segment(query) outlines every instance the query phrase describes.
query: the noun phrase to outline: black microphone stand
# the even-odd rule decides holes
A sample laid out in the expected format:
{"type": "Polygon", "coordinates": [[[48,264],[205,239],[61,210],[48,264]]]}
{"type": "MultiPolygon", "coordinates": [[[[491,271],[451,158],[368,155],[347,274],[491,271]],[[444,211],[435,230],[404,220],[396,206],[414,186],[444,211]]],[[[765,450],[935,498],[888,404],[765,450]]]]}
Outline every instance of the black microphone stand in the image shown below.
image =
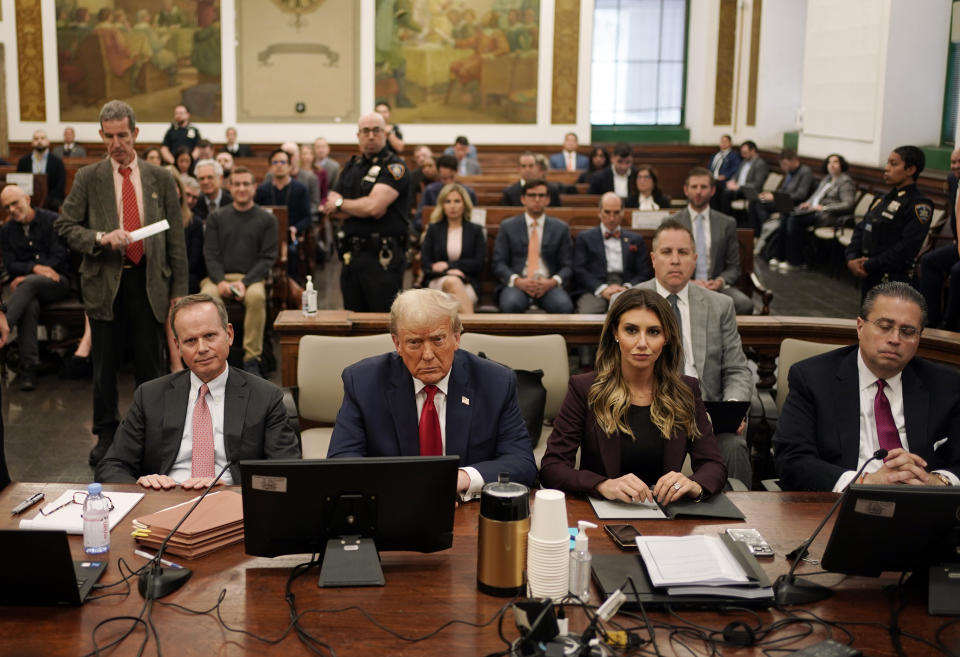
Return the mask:
{"type": "Polygon", "coordinates": [[[190,508],[168,534],[160,545],[147,570],[143,571],[139,576],[138,588],[141,595],[146,599],[152,600],[164,597],[178,590],[192,576],[192,570],[185,568],[164,568],[161,564],[161,560],[168,542],[184,522],[202,501],[221,478],[234,461],[230,461],[223,468],[190,508]]]}
{"type": "Polygon", "coordinates": [[[842,502],[851,486],[861,475],[868,464],[875,460],[886,458],[888,452],[884,449],[879,449],[868,459],[864,463],[852,479],[844,488],[833,505],[808,539],[792,552],[794,560],[788,573],[777,578],[774,585],[775,601],[777,605],[787,605],[806,604],[822,600],[833,595],[833,591],[828,587],[795,576],[795,571],[800,563],[805,557],[809,548],[827,522],[842,502]]]}

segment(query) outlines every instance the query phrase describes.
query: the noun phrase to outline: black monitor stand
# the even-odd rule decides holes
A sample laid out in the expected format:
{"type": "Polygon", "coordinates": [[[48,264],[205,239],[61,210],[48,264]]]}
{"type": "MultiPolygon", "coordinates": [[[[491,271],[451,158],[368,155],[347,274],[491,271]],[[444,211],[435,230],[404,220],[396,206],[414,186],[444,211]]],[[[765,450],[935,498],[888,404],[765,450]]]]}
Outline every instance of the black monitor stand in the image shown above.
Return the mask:
{"type": "Polygon", "coordinates": [[[943,564],[930,566],[929,573],[928,612],[931,615],[960,616],[960,563],[945,563],[943,564]]]}
{"type": "Polygon", "coordinates": [[[330,515],[325,520],[325,534],[336,537],[327,540],[318,583],[319,587],[383,586],[385,582],[378,553],[373,539],[369,537],[374,531],[377,515],[377,497],[355,493],[341,493],[331,507],[330,515]]]}

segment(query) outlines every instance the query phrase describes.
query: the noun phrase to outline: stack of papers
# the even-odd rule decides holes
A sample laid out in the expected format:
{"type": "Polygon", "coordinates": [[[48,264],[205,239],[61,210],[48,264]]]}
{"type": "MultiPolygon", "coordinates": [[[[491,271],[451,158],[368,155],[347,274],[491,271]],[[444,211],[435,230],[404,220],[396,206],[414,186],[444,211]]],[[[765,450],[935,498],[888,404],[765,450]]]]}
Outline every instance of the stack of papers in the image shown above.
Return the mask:
{"type": "MultiPolygon", "coordinates": [[[[86,490],[71,489],[66,491],[56,499],[43,506],[44,510],[58,509],[47,516],[42,515],[38,509],[34,517],[21,519],[19,526],[23,529],[48,530],[60,530],[79,535],[83,533],[82,504],[68,503],[78,493],[86,494],[86,490]]],[[[110,491],[104,491],[104,495],[110,499],[115,507],[109,513],[109,526],[111,531],[143,497],[143,493],[137,493],[110,491]]]]}
{"type": "MultiPolygon", "coordinates": [[[[197,558],[216,550],[242,541],[244,537],[242,505],[242,495],[233,491],[218,491],[207,496],[168,540],[165,552],[187,558],[197,558]]],[[[156,550],[198,498],[194,498],[188,501],[133,520],[133,534],[137,543],[156,550]]]]}

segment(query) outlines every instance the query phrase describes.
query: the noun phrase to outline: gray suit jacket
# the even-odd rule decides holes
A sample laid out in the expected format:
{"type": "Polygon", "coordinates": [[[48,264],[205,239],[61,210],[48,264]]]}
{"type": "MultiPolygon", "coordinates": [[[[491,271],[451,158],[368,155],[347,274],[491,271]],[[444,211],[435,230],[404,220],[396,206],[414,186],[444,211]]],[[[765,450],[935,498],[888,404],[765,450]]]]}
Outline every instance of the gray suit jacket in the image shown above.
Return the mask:
{"type": "MultiPolygon", "coordinates": [[[[709,279],[722,278],[727,285],[735,285],[740,276],[740,262],[739,245],[736,232],[737,228],[736,221],[731,217],[710,208],[709,214],[710,220],[710,261],[708,269],[709,279]]],[[[693,233],[692,218],[688,207],[671,217],[684,224],[693,233]]]]}
{"type": "MultiPolygon", "coordinates": [[[[691,338],[694,362],[700,383],[703,401],[720,401],[734,399],[747,402],[752,398],[753,382],[737,327],[734,305],[730,297],[701,287],[695,284],[688,284],[688,295],[690,310],[691,338]]],[[[656,291],[656,279],[640,283],[637,287],[656,291]]]]}
{"type": "MultiPolygon", "coordinates": [[[[134,482],[138,477],[151,474],[168,474],[172,469],[181,444],[185,423],[192,417],[187,408],[190,389],[189,370],[183,370],[150,381],[136,388],[132,405],[118,429],[113,443],[96,470],[95,480],[103,482],[134,482]]],[[[288,421],[280,389],[268,381],[234,368],[230,368],[225,391],[223,430],[227,460],[252,459],[300,459],[299,442],[288,421]]],[[[234,463],[230,469],[233,482],[239,484],[239,467],[234,463]]]]}
{"type": "MultiPolygon", "coordinates": [[[[64,202],[54,227],[73,250],[83,254],[80,272],[85,308],[90,319],[109,321],[113,319],[113,302],[119,288],[122,269],[122,252],[97,245],[95,239],[98,231],[109,232],[122,226],[118,213],[110,158],[81,168],[77,173],[70,193],[64,202]]],[[[168,315],[170,298],[184,296],[188,291],[188,274],[182,216],[175,182],[169,172],[139,159],[144,209],[143,226],[167,219],[171,229],[145,239],[144,245],[146,260],[147,296],[156,321],[163,323],[168,315]]]]}
{"type": "Polygon", "coordinates": [[[62,159],[65,157],[87,157],[86,149],[82,146],[76,143],[68,156],[66,153],[63,145],[58,145],[53,147],[52,152],[53,154],[62,159]]]}
{"type": "Polygon", "coordinates": [[[795,205],[805,200],[809,195],[813,185],[814,180],[812,171],[808,165],[801,164],[787,182],[787,177],[785,174],[778,191],[789,194],[795,205]]]}
{"type": "MultiPolygon", "coordinates": [[[[463,161],[464,173],[461,175],[481,175],[481,167],[477,159],[470,157],[466,157],[463,161]]],[[[460,162],[458,162],[458,174],[460,169],[460,162]]]]}
{"type": "MultiPolygon", "coordinates": [[[[751,187],[759,191],[762,187],[769,173],[769,164],[758,156],[749,161],[753,163],[750,168],[747,174],[744,186],[751,187]]],[[[736,172],[731,176],[731,180],[739,180],[740,170],[747,164],[748,160],[742,160],[736,172]]]]}

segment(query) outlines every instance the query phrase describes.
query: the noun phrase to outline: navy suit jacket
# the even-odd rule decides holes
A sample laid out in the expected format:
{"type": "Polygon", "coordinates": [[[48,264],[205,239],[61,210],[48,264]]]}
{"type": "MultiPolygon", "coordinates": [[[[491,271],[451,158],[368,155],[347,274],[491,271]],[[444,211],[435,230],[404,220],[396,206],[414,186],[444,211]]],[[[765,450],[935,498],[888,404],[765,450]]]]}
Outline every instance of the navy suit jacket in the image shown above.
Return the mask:
{"type": "MultiPolygon", "coordinates": [[[[500,283],[497,292],[508,284],[512,274],[522,275],[527,259],[529,239],[524,214],[520,214],[502,221],[495,241],[492,259],[492,271],[500,283]]],[[[541,241],[541,258],[550,274],[559,276],[567,287],[572,276],[572,244],[568,225],[557,218],[546,216],[541,241]]]]}
{"type": "MultiPolygon", "coordinates": [[[[564,152],[560,152],[550,156],[549,161],[549,165],[550,169],[559,170],[567,170],[566,156],[564,152]]],[[[576,170],[586,170],[589,165],[589,156],[577,152],[576,159],[576,170]]]]}
{"type": "MultiPolygon", "coordinates": [[[[574,278],[574,294],[592,293],[601,285],[607,282],[608,271],[603,238],[603,226],[597,226],[579,234],[575,241],[573,266],[574,278]]],[[[641,235],[621,228],[621,243],[623,258],[623,282],[636,285],[653,277],[649,252],[641,235]]]]}
{"type": "MultiPolygon", "coordinates": [[[[739,167],[741,160],[740,154],[736,148],[730,148],[723,159],[717,174],[728,180],[734,175],[739,167]]],[[[706,165],[709,170],[713,171],[714,159],[722,153],[718,150],[706,165]]]]}
{"type": "MultiPolygon", "coordinates": [[[[844,472],[857,469],[860,444],[858,345],[852,345],[798,362],[790,370],[788,377],[789,393],[782,409],[773,440],[776,468],[783,489],[830,491],[844,472]]],[[[901,373],[908,450],[928,462],[928,470],[947,469],[960,477],[960,373],[915,356],[901,373]]]]}
{"type": "MultiPolygon", "coordinates": [[[[519,409],[515,374],[506,367],[478,357],[463,350],[456,350],[451,369],[447,394],[445,448],[447,455],[459,455],[461,467],[474,467],[486,482],[496,481],[500,472],[508,472],[511,481],[533,486],[537,473],[529,435],[519,409]]],[[[388,353],[362,360],[343,370],[344,398],[336,420],[327,457],[415,456],[420,454],[417,410],[412,376],[397,353],[388,353]]]]}

